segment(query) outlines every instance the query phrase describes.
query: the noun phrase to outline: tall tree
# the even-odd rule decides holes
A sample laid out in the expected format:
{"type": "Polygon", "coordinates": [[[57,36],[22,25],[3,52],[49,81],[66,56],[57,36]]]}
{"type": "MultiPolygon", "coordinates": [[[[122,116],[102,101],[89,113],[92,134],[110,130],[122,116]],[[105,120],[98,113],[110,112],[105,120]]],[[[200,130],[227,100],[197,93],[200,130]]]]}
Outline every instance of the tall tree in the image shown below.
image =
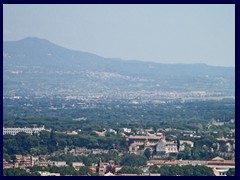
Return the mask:
{"type": "Polygon", "coordinates": [[[151,150],[148,148],[146,150],[145,148],[144,155],[148,158],[146,159],[150,159],[150,158],[152,154],[151,150]]]}

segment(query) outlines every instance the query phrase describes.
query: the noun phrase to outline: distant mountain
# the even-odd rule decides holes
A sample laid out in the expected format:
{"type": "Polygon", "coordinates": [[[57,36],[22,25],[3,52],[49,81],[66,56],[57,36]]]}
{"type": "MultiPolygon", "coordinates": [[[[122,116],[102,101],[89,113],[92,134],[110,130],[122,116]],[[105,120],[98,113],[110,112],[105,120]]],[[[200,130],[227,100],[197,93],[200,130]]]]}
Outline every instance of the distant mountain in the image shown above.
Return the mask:
{"type": "Polygon", "coordinates": [[[235,91],[235,69],[232,67],[221,67],[209,66],[205,64],[163,64],[150,62],[132,61],[128,61],[114,58],[106,58],[93,54],[79,51],[75,51],[64,48],[54,44],[46,40],[37,38],[30,37],[19,41],[9,41],[3,42],[3,79],[4,95],[52,95],[76,95],[90,93],[105,93],[109,94],[118,92],[159,91],[175,91],[179,92],[200,91],[205,91],[211,93],[216,92],[218,93],[234,95],[235,91]]]}

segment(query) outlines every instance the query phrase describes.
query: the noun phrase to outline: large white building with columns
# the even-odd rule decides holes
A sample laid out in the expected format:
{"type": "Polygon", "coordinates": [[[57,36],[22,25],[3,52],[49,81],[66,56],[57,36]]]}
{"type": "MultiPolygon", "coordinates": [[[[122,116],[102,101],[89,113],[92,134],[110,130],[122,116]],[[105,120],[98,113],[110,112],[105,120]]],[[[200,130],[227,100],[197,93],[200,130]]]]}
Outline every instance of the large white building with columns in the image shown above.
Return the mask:
{"type": "Polygon", "coordinates": [[[43,125],[42,127],[38,127],[28,128],[27,127],[21,128],[7,128],[3,127],[3,135],[9,134],[11,135],[15,135],[20,132],[24,132],[32,135],[34,134],[38,134],[43,130],[45,130],[45,128],[43,125]]]}

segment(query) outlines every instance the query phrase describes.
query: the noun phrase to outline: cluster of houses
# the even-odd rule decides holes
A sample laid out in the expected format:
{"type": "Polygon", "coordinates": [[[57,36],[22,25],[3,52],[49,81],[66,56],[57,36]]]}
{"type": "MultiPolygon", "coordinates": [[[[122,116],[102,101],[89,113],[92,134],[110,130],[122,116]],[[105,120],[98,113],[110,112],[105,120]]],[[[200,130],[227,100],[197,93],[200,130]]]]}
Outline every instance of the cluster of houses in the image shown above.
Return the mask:
{"type": "MultiPolygon", "coordinates": [[[[29,168],[34,167],[32,166],[46,167],[50,167],[54,166],[59,167],[63,167],[70,166],[65,162],[67,161],[53,161],[47,160],[49,156],[45,155],[37,156],[30,156],[16,155],[15,157],[15,161],[13,162],[7,162],[4,158],[3,161],[3,169],[16,168],[24,169],[29,172],[29,168]]],[[[83,163],[84,162],[73,162],[71,166],[75,168],[75,170],[79,170],[79,168],[85,166],[83,163]]],[[[41,176],[60,176],[60,173],[52,173],[44,171],[45,172],[39,172],[41,176]]]]}
{"type": "Polygon", "coordinates": [[[65,161],[52,161],[48,160],[48,157],[50,157],[46,155],[36,156],[31,156],[15,155],[15,161],[13,162],[7,162],[4,158],[3,161],[3,167],[4,169],[11,168],[17,168],[24,169],[29,168],[34,166],[47,167],[55,166],[59,167],[64,166],[68,166],[65,161]]]}
{"type": "Polygon", "coordinates": [[[171,155],[176,154],[180,151],[184,151],[184,150],[187,144],[190,148],[194,147],[194,143],[192,141],[182,140],[179,141],[179,149],[176,141],[166,141],[165,136],[161,133],[156,134],[158,135],[144,136],[132,136],[126,137],[126,141],[128,142],[129,146],[129,152],[132,153],[139,155],[143,154],[144,152],[147,148],[150,149],[154,156],[154,158],[171,155]]]}
{"type": "MultiPolygon", "coordinates": [[[[67,152],[73,155],[74,156],[84,155],[95,154],[105,154],[109,153],[109,150],[101,149],[88,149],[84,147],[77,147],[73,149],[72,149],[69,151],[67,152]]],[[[67,151],[67,149],[64,150],[67,151]]]]}
{"type": "MultiPolygon", "coordinates": [[[[194,142],[187,140],[171,141],[167,141],[163,133],[159,132],[153,134],[151,133],[152,129],[148,130],[138,130],[134,134],[130,128],[122,128],[120,133],[125,137],[128,144],[128,151],[130,154],[143,155],[146,149],[150,149],[153,159],[175,155],[180,151],[184,151],[186,147],[190,148],[194,148],[194,142]]],[[[212,168],[216,176],[225,176],[227,171],[231,168],[235,168],[235,160],[225,160],[219,157],[217,157],[209,161],[200,161],[178,160],[151,160],[147,162],[147,167],[154,165],[160,166],[183,165],[204,165],[212,168]]],[[[52,161],[48,160],[49,156],[45,155],[37,156],[28,156],[16,155],[14,162],[8,162],[3,159],[3,168],[19,168],[28,170],[29,168],[34,166],[47,167],[55,166],[59,167],[63,167],[70,166],[64,161],[52,161]]],[[[102,176],[111,176],[118,175],[117,171],[118,172],[122,167],[115,165],[113,161],[105,162],[100,161],[98,164],[94,164],[88,167],[93,173],[97,173],[102,176]]],[[[116,149],[109,150],[99,149],[89,149],[82,147],[77,147],[70,150],[66,147],[64,150],[64,153],[70,153],[74,156],[94,154],[104,154],[111,153],[111,151],[116,149]]],[[[9,134],[14,135],[20,132],[24,132],[32,135],[35,134],[39,134],[41,131],[46,130],[44,126],[43,127],[19,128],[3,128],[3,135],[9,134]]],[[[225,146],[226,151],[224,151],[223,157],[228,156],[234,157],[235,155],[235,139],[232,145],[228,142],[231,138],[217,138],[217,140],[225,142],[224,146],[225,146]]],[[[119,133],[115,130],[111,129],[104,129],[103,133],[95,131],[99,136],[104,136],[111,133],[115,134],[119,133]]],[[[195,131],[184,131],[180,133],[186,137],[200,138],[198,137],[195,131]]],[[[81,162],[73,162],[72,165],[77,171],[81,167],[86,166],[81,162]]],[[[40,172],[41,176],[60,176],[60,173],[40,172]]],[[[67,132],[68,135],[77,135],[78,132],[73,131],[71,132],[67,132]]],[[[220,147],[219,143],[216,143],[216,150],[219,151],[220,147]]],[[[232,136],[228,136],[230,137],[235,136],[235,131],[231,130],[232,136]]],[[[171,127],[167,129],[164,129],[164,131],[171,131],[171,127]]],[[[118,153],[119,156],[122,153],[118,153]]],[[[214,149],[210,147],[213,150],[214,149]]]]}
{"type": "MultiPolygon", "coordinates": [[[[70,166],[65,162],[67,161],[53,161],[47,160],[49,156],[44,155],[38,156],[30,156],[16,155],[15,157],[15,161],[13,162],[7,162],[4,158],[3,161],[3,169],[16,168],[24,169],[28,172],[30,168],[34,166],[45,167],[50,167],[54,166],[59,167],[63,167],[70,166]]],[[[114,165],[114,161],[110,160],[109,162],[103,162],[100,160],[101,161],[97,164],[92,164],[92,165],[88,167],[93,173],[97,173],[101,176],[105,176],[105,174],[110,175],[111,173],[116,175],[117,171],[118,171],[123,167],[114,165]]],[[[41,172],[42,171],[39,172],[41,176],[60,176],[60,173],[52,173],[45,171],[41,172]]],[[[80,167],[82,167],[86,165],[82,162],[73,162],[72,165],[73,168],[78,171],[80,167]]]]}
{"type": "MultiPolygon", "coordinates": [[[[147,166],[145,167],[146,171],[150,166],[157,165],[158,167],[167,166],[177,165],[181,166],[188,165],[203,165],[212,168],[215,175],[218,176],[226,176],[227,171],[231,168],[235,168],[235,161],[233,160],[224,160],[223,158],[217,157],[211,160],[207,161],[195,160],[151,160],[147,161],[147,166]]],[[[9,168],[19,168],[29,170],[29,168],[35,166],[48,167],[55,166],[60,167],[64,167],[68,166],[65,161],[51,161],[47,160],[47,156],[28,156],[16,155],[16,159],[14,163],[10,163],[4,160],[3,161],[3,167],[4,169],[9,168]]],[[[122,167],[118,165],[115,165],[113,159],[108,162],[103,162],[100,160],[98,164],[92,164],[92,165],[88,167],[93,173],[97,173],[101,176],[114,176],[118,175],[122,176],[127,175],[129,176],[129,174],[118,174],[118,172],[122,167]]],[[[75,170],[79,170],[79,168],[85,166],[82,162],[73,162],[71,166],[75,168],[75,170]]],[[[60,173],[40,172],[41,176],[60,176],[60,173]]],[[[148,176],[153,176],[157,175],[159,176],[161,174],[151,174],[147,172],[146,174],[146,172],[141,175],[148,176]]],[[[138,175],[136,174],[130,174],[133,175],[138,175]]]]}

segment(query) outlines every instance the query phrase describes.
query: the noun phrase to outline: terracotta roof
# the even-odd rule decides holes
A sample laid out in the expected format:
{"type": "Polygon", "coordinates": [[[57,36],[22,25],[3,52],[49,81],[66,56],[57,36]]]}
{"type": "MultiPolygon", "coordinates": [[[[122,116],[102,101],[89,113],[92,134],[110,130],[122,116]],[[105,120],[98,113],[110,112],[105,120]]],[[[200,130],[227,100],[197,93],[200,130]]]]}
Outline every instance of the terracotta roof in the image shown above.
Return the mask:
{"type": "Polygon", "coordinates": [[[189,144],[193,144],[193,142],[188,140],[180,140],[180,144],[186,143],[189,144]]]}
{"type": "Polygon", "coordinates": [[[208,165],[222,165],[229,166],[227,165],[234,166],[235,166],[235,162],[231,160],[218,161],[214,160],[215,161],[210,161],[209,160],[208,165]]]}
{"type": "Polygon", "coordinates": [[[130,136],[127,138],[132,139],[154,139],[158,140],[162,138],[161,136],[130,136]]]}
{"type": "Polygon", "coordinates": [[[154,161],[149,161],[147,162],[152,163],[156,165],[176,165],[177,163],[177,161],[161,160],[152,160],[154,161]]]}

